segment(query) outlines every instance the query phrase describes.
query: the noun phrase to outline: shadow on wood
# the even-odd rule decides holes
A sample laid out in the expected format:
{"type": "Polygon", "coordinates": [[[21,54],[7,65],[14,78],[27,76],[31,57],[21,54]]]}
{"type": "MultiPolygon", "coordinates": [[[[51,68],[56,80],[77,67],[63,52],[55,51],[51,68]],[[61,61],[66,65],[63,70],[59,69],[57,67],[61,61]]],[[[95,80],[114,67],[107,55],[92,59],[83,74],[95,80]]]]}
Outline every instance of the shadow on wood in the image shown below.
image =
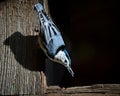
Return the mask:
{"type": "Polygon", "coordinates": [[[21,64],[23,67],[32,71],[43,71],[46,75],[47,81],[46,81],[48,86],[53,85],[58,85],[62,87],[67,87],[69,82],[69,80],[66,81],[68,82],[65,82],[64,77],[66,77],[70,78],[70,75],[64,67],[60,64],[58,64],[49,60],[50,59],[46,59],[46,57],[43,52],[40,48],[38,44],[37,38],[38,40],[37,36],[25,36],[20,33],[21,32],[16,32],[13,34],[4,41],[4,45],[5,45],[9,46],[14,55],[15,58],[19,64],[21,64]]]}
{"type": "Polygon", "coordinates": [[[37,36],[23,36],[20,32],[16,32],[13,34],[4,41],[4,43],[5,45],[10,46],[11,51],[15,54],[14,55],[15,58],[19,63],[20,64],[24,67],[30,70],[37,71],[43,71],[44,73],[45,65],[45,56],[42,52],[37,43],[37,36]]]}
{"type": "Polygon", "coordinates": [[[6,1],[4,0],[0,0],[0,2],[6,1]]]}

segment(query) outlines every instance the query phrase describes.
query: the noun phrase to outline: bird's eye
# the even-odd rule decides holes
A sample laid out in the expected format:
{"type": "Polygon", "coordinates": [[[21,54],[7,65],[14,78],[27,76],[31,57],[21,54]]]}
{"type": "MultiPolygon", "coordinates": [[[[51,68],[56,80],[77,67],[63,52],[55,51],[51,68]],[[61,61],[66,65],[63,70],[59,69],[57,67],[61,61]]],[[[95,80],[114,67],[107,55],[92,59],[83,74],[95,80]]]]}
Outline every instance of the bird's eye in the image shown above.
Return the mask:
{"type": "Polygon", "coordinates": [[[67,63],[67,60],[65,60],[65,63],[67,63]]]}

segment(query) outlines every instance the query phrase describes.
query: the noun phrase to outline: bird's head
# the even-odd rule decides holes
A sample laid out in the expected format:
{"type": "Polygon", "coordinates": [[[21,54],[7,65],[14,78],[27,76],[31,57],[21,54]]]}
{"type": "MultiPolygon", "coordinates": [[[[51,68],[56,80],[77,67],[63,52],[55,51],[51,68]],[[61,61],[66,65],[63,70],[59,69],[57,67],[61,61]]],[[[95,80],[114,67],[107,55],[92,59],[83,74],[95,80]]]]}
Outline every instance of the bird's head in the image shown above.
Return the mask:
{"type": "Polygon", "coordinates": [[[60,50],[55,56],[55,61],[59,63],[60,63],[65,66],[72,76],[73,77],[74,77],[74,73],[70,66],[71,64],[71,60],[66,50],[60,50]]]}
{"type": "Polygon", "coordinates": [[[55,58],[56,62],[60,63],[66,67],[71,65],[71,60],[66,50],[62,50],[58,51],[58,52],[55,56],[55,58]]]}

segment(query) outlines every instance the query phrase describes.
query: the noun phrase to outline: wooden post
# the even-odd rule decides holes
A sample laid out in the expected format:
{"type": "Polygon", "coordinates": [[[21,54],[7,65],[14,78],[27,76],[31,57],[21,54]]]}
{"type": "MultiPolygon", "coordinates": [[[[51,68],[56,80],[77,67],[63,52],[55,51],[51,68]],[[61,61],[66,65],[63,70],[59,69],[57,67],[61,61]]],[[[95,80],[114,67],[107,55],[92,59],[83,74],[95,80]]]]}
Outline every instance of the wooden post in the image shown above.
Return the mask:
{"type": "Polygon", "coordinates": [[[23,94],[36,95],[40,95],[44,93],[45,84],[44,67],[44,55],[41,51],[38,46],[37,38],[38,32],[37,34],[34,30],[39,24],[37,13],[34,10],[34,5],[39,2],[43,2],[46,7],[47,7],[46,3],[42,1],[36,0],[2,0],[0,3],[0,95],[8,95],[23,94]]]}

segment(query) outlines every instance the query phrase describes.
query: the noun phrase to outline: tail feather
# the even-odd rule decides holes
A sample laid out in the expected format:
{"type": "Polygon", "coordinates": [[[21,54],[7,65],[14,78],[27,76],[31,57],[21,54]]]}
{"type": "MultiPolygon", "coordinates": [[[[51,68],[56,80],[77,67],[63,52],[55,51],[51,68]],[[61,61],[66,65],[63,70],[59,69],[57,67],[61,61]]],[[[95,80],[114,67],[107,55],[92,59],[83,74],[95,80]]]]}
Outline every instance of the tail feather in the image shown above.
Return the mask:
{"type": "Polygon", "coordinates": [[[39,12],[43,10],[43,6],[39,3],[37,3],[34,8],[37,12],[39,12]]]}

